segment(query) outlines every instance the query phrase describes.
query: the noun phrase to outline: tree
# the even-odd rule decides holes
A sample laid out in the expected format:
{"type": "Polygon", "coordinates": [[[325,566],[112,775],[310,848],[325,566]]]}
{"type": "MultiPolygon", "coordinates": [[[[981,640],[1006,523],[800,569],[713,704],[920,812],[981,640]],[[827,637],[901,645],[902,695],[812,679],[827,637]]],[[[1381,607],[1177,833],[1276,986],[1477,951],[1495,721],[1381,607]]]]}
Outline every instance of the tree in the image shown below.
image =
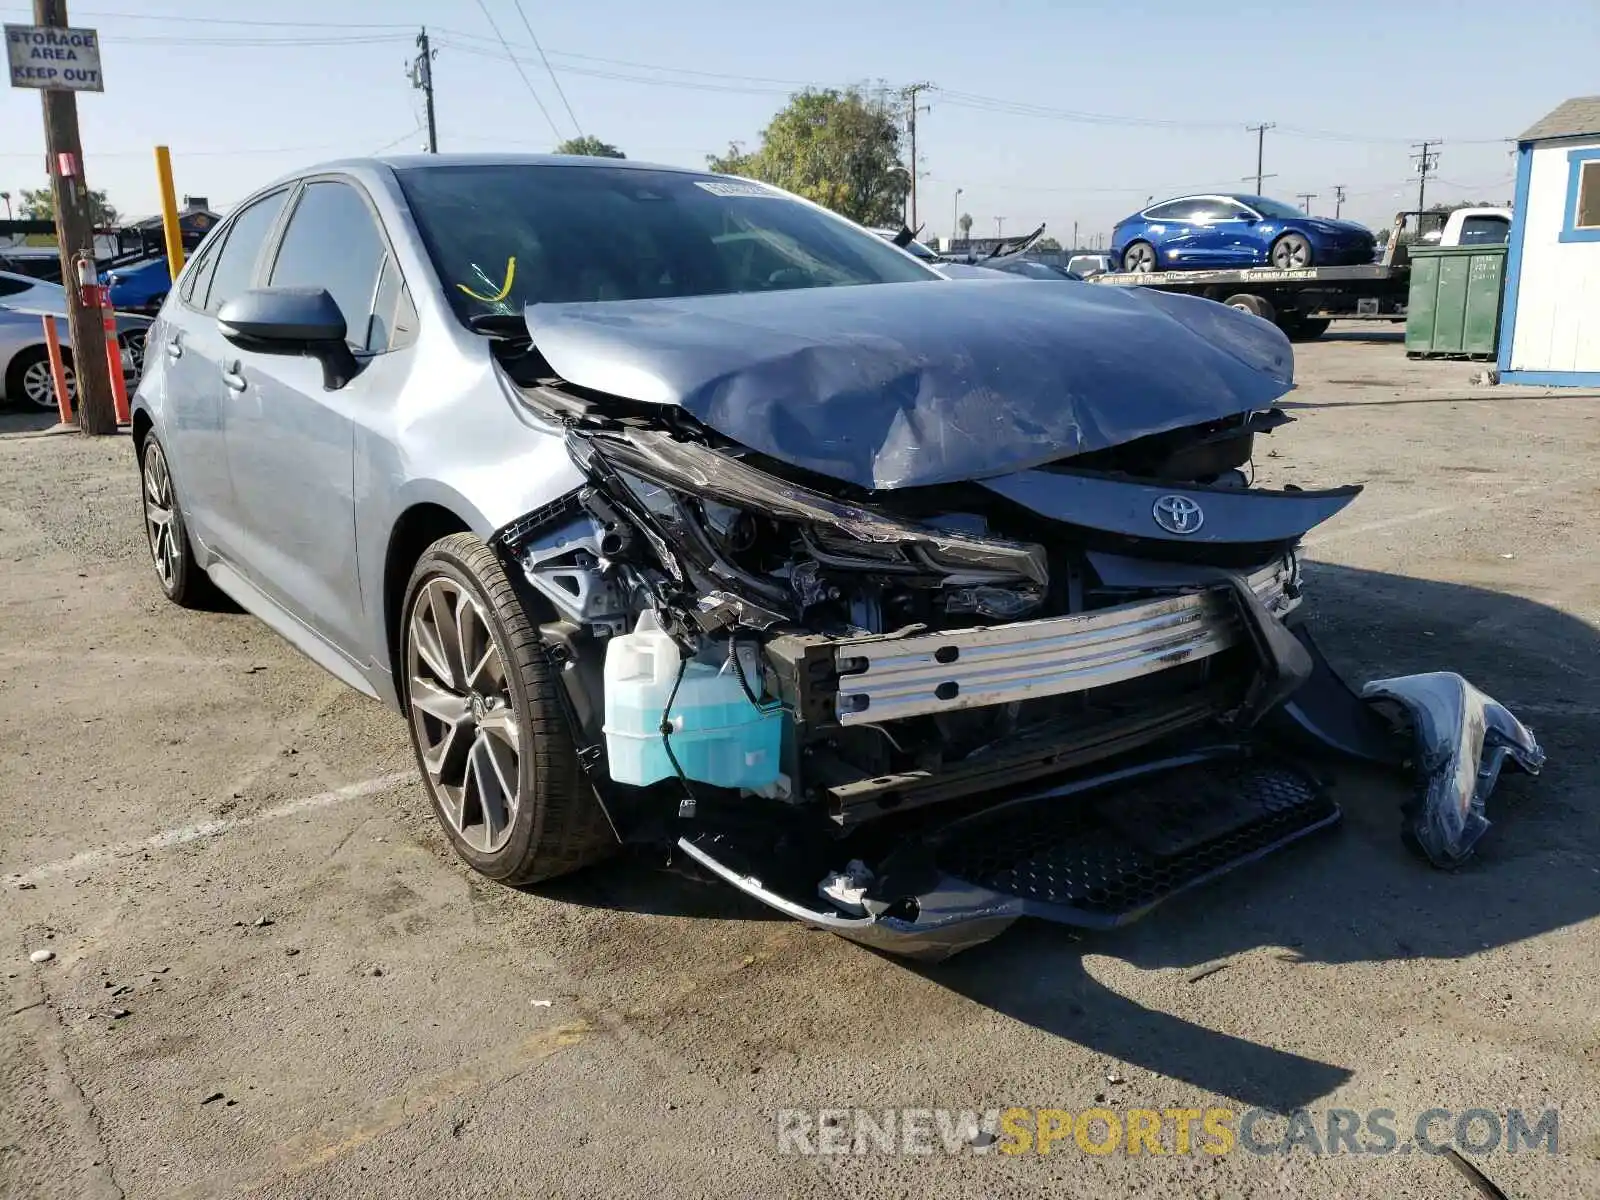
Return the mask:
{"type": "Polygon", "coordinates": [[[869,96],[856,88],[809,90],[795,94],[762,132],[760,147],[751,153],[733,142],[724,156],[708,156],[708,167],[715,172],[741,175],[771,183],[813,201],[864,225],[899,225],[911,176],[901,161],[901,124],[896,106],[879,96],[869,96]]]}
{"type": "Polygon", "coordinates": [[[1034,250],[1047,251],[1060,251],[1062,248],[1058,240],[1049,236],[1045,236],[1036,241],[1030,248],[1034,250]]]}
{"type": "Polygon", "coordinates": [[[973,217],[968,213],[962,213],[958,221],[961,236],[963,240],[970,240],[970,233],[973,223],[973,217]]]}
{"type": "MultiPolygon", "coordinates": [[[[54,220],[54,202],[51,190],[47,187],[39,189],[22,189],[20,194],[21,202],[20,217],[25,220],[54,220]]],[[[92,221],[96,227],[112,226],[118,223],[120,215],[117,209],[108,202],[106,190],[90,190],[89,195],[92,221]]]]}
{"type": "Polygon", "coordinates": [[[584,135],[563,141],[554,150],[555,154],[625,159],[626,155],[618,148],[591,135],[584,135]]]}

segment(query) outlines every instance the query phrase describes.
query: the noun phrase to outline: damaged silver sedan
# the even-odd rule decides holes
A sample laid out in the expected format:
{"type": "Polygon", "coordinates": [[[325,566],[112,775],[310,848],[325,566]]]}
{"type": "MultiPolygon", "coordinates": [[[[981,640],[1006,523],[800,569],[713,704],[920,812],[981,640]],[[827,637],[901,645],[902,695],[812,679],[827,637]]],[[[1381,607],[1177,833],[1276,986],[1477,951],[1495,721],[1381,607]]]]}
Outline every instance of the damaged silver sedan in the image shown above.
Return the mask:
{"type": "Polygon", "coordinates": [[[1251,484],[1254,445],[1290,420],[1274,403],[1292,387],[1292,348],[1272,325],[1205,300],[1064,282],[947,280],[867,231],[762,183],[606,160],[432,156],[334,163],[275,183],[244,203],[189,262],[155,324],[134,409],[146,528],[163,590],[184,605],[219,587],[342,680],[406,713],[427,790],[454,848],[477,871],[514,885],[555,877],[629,843],[687,859],[792,916],[888,950],[937,957],[989,938],[1023,914],[1094,927],[1127,922],[1172,895],[1336,823],[1340,812],[1305,757],[1331,748],[1419,774],[1409,836],[1437,864],[1459,862],[1486,825],[1482,802],[1503,761],[1537,771],[1538,743],[1510,714],[1453,675],[1382,681],[1365,700],[1339,682],[1299,623],[1301,537],[1351,503],[1359,487],[1271,491],[1251,484]]]}

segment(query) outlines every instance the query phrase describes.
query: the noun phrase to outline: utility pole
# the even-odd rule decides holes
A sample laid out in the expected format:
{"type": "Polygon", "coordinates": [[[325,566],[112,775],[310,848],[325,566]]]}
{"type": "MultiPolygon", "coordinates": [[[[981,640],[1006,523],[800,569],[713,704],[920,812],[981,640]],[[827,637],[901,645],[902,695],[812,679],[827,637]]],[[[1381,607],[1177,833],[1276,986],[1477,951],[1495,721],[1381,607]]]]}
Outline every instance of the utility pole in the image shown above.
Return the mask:
{"type": "Polygon", "coordinates": [[[920,92],[932,89],[935,85],[925,81],[909,84],[901,90],[907,102],[907,119],[910,155],[909,227],[914,230],[918,229],[917,214],[917,184],[919,171],[917,153],[916,125],[918,112],[930,112],[929,106],[918,106],[917,97],[920,92]]]}
{"type": "Polygon", "coordinates": [[[1317,194],[1311,193],[1298,193],[1297,197],[1301,200],[1303,209],[1308,217],[1310,214],[1310,200],[1317,198],[1317,194]]]}
{"type": "Polygon", "coordinates": [[[1075,252],[1078,248],[1078,235],[1079,223],[1075,220],[1073,223],[1073,228],[1072,243],[1070,249],[1075,252]]]}
{"type": "Polygon", "coordinates": [[[1336,204],[1335,219],[1340,218],[1342,211],[1342,203],[1345,197],[1345,185],[1335,185],[1335,194],[1336,204]]]}
{"type": "Polygon", "coordinates": [[[1258,136],[1257,162],[1255,176],[1255,194],[1261,194],[1264,179],[1273,176],[1264,173],[1264,135],[1267,130],[1275,127],[1275,123],[1264,123],[1251,127],[1246,127],[1248,131],[1256,132],[1258,136]]]}
{"type": "Polygon", "coordinates": [[[964,190],[963,188],[957,187],[954,193],[952,216],[952,243],[959,237],[959,202],[964,190]]]}
{"type": "Polygon", "coordinates": [[[438,154],[433,82],[431,72],[431,61],[435,52],[431,50],[429,37],[426,28],[422,27],[416,40],[418,54],[413,62],[409,73],[414,87],[424,91],[429,153],[438,154]]]}
{"type": "Polygon", "coordinates": [[[1416,169],[1419,175],[1419,186],[1417,207],[1419,211],[1425,211],[1425,192],[1428,175],[1437,166],[1439,158],[1438,151],[1431,149],[1441,144],[1439,140],[1428,140],[1418,144],[1413,144],[1420,152],[1411,156],[1417,163],[1416,169]]]}
{"type": "Polygon", "coordinates": [[[1003,222],[1005,218],[1002,216],[996,216],[995,218],[997,234],[997,239],[1003,238],[1003,222]]]}
{"type": "MultiPolygon", "coordinates": [[[[46,146],[62,278],[65,287],[80,430],[88,434],[114,434],[117,429],[104,324],[100,308],[87,306],[78,281],[77,259],[86,255],[92,267],[95,262],[95,236],[92,202],[84,170],[75,91],[48,89],[41,91],[46,146]]],[[[66,29],[68,22],[65,0],[34,0],[34,24],[66,29]]]]}

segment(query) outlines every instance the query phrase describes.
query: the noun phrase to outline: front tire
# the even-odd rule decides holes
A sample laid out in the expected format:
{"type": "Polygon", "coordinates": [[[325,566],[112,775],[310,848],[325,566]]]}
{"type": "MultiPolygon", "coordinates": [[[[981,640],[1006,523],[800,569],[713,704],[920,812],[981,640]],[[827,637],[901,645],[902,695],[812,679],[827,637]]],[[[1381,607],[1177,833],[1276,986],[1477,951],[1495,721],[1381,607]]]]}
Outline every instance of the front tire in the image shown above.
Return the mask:
{"type": "Polygon", "coordinates": [[[1127,272],[1140,273],[1150,273],[1157,269],[1157,256],[1154,247],[1146,241],[1134,241],[1124,251],[1122,257],[1122,269],[1127,272]]]}
{"type": "Polygon", "coordinates": [[[1314,252],[1308,239],[1299,233],[1286,233],[1273,242],[1269,254],[1269,261],[1275,269],[1303,269],[1314,266],[1314,252]]]}
{"type": "Polygon", "coordinates": [[[436,814],[458,856],[480,874],[509,885],[527,884],[569,873],[606,855],[617,844],[604,813],[582,772],[554,674],[541,648],[539,637],[493,550],[471,534],[454,534],[436,542],[426,550],[413,571],[402,610],[402,692],[416,757],[436,814]]]}

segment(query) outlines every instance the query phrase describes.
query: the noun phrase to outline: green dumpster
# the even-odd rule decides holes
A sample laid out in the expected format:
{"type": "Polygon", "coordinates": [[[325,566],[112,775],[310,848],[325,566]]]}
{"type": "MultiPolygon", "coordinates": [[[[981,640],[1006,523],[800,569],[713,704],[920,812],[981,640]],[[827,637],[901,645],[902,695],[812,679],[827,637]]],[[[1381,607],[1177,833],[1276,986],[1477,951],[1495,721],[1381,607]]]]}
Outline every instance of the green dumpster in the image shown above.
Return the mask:
{"type": "Polygon", "coordinates": [[[1435,358],[1492,359],[1496,356],[1507,247],[1502,244],[1441,247],[1412,245],[1409,250],[1411,261],[1405,343],[1408,358],[1435,358]]]}

